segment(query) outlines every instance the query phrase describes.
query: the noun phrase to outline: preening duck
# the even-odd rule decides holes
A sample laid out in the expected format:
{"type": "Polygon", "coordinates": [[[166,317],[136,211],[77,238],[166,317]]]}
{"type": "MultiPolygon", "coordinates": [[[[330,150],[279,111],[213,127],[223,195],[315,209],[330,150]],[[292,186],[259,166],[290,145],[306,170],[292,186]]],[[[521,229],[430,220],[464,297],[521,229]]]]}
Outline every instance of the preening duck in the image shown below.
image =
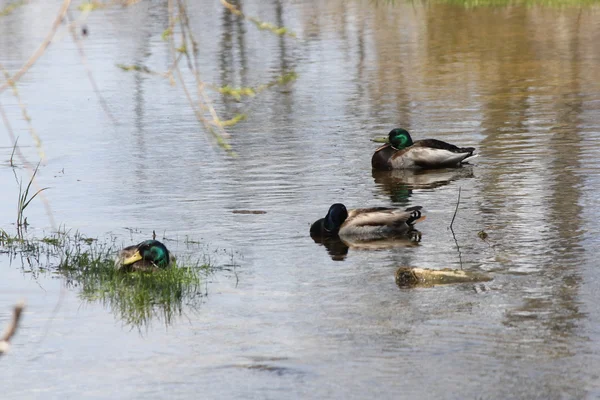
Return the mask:
{"type": "Polygon", "coordinates": [[[416,169],[421,168],[426,169],[452,167],[458,167],[467,159],[475,156],[475,147],[467,147],[461,148],[451,144],[435,139],[428,139],[413,141],[408,131],[401,128],[396,128],[389,132],[389,142],[376,150],[372,158],[372,168],[381,170],[404,169],[416,169]]]}
{"type": "Polygon", "coordinates": [[[404,210],[393,208],[382,207],[355,209],[347,210],[345,206],[339,202],[331,206],[326,216],[318,220],[311,225],[310,232],[311,236],[316,237],[329,237],[334,236],[345,237],[349,236],[358,237],[364,239],[371,239],[382,238],[401,235],[409,233],[414,230],[414,224],[425,219],[421,212],[422,206],[409,207],[404,210]]]}
{"type": "Polygon", "coordinates": [[[135,245],[126,247],[119,252],[115,261],[115,268],[128,271],[145,271],[149,272],[158,269],[164,269],[174,264],[175,258],[168,250],[164,244],[156,240],[147,240],[135,245]]]}

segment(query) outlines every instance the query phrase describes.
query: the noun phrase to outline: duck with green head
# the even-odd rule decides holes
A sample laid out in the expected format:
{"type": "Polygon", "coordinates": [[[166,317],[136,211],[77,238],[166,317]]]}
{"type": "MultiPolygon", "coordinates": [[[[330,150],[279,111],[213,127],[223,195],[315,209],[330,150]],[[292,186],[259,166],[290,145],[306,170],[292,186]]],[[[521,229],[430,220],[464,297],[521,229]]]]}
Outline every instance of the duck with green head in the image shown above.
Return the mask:
{"type": "Polygon", "coordinates": [[[129,271],[144,271],[149,272],[169,267],[174,264],[175,258],[168,250],[164,244],[156,240],[146,240],[136,245],[128,246],[120,251],[115,261],[115,267],[120,270],[129,271]]]}
{"type": "Polygon", "coordinates": [[[337,203],[331,206],[326,216],[311,224],[310,233],[313,238],[318,237],[352,237],[363,240],[375,240],[380,238],[393,237],[408,234],[415,230],[413,225],[425,219],[421,212],[422,206],[409,207],[404,210],[394,208],[378,207],[347,210],[343,204],[337,203]]]}
{"type": "Polygon", "coordinates": [[[467,147],[461,148],[451,144],[435,139],[428,139],[413,141],[408,131],[401,128],[391,130],[389,134],[389,142],[376,150],[372,158],[372,168],[381,170],[404,169],[427,169],[451,167],[458,167],[467,159],[475,156],[473,147],[467,147]]]}

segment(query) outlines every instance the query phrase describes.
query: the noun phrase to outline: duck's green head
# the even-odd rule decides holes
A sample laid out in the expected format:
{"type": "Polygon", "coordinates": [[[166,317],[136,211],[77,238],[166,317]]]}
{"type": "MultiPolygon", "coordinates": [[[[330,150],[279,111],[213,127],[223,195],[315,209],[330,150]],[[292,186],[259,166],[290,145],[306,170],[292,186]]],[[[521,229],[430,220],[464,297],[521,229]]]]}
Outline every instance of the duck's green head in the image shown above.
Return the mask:
{"type": "Polygon", "coordinates": [[[324,226],[327,231],[332,232],[337,232],[348,216],[347,208],[341,203],[336,203],[331,206],[324,220],[324,226]]]}
{"type": "Polygon", "coordinates": [[[155,240],[147,240],[138,244],[138,245],[133,255],[122,261],[124,266],[130,265],[140,260],[144,260],[152,263],[160,268],[165,268],[169,265],[170,257],[169,252],[164,244],[155,240]]]}
{"type": "Polygon", "coordinates": [[[391,143],[394,148],[399,149],[403,149],[412,145],[413,145],[413,141],[408,131],[404,129],[400,128],[396,128],[389,132],[389,143],[391,143]]]}

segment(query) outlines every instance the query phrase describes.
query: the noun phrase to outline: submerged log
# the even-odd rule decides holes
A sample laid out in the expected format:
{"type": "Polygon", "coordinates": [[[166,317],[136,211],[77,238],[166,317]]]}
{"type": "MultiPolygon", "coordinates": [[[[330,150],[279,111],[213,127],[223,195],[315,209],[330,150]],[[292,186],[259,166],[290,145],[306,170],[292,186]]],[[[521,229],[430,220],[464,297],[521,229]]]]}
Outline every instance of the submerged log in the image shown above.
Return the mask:
{"type": "Polygon", "coordinates": [[[470,283],[491,281],[492,278],[484,274],[480,273],[449,269],[449,268],[439,270],[435,270],[423,268],[401,267],[396,272],[396,284],[401,287],[429,287],[437,285],[461,283],[470,283]]]}

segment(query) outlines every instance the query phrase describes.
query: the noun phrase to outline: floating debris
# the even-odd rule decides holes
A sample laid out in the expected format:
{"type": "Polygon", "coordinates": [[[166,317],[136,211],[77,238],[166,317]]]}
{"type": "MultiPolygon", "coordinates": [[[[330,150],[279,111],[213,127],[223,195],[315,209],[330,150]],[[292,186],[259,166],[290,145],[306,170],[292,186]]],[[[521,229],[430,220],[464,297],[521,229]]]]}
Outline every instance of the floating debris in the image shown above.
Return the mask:
{"type": "Polygon", "coordinates": [[[448,269],[434,270],[424,268],[400,267],[396,272],[396,284],[401,287],[430,287],[438,285],[461,283],[467,283],[491,281],[492,278],[484,274],[460,270],[448,269]]]}

